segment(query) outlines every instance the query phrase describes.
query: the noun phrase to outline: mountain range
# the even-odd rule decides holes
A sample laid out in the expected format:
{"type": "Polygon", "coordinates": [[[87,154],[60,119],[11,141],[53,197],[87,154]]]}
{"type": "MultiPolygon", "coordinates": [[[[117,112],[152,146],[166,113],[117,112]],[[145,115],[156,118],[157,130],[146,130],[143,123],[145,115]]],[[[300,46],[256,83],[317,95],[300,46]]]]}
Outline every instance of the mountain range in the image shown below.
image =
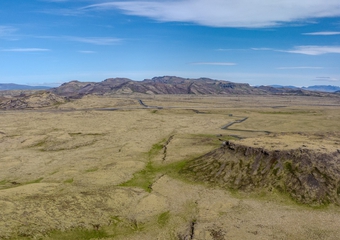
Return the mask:
{"type": "Polygon", "coordinates": [[[340,92],[340,87],[327,85],[319,85],[300,88],[293,86],[269,85],[271,86],[257,86],[253,87],[246,83],[237,83],[221,80],[215,80],[208,78],[197,78],[199,79],[184,78],[173,76],[165,76],[161,77],[155,77],[151,79],[146,79],[142,81],[136,81],[126,78],[109,78],[100,82],[81,82],[76,80],[65,83],[60,86],[55,88],[51,88],[44,86],[33,86],[13,84],[0,84],[0,90],[44,90],[57,95],[72,98],[80,98],[85,95],[93,94],[98,95],[123,94],[137,93],[150,94],[194,94],[198,95],[203,94],[253,94],[257,95],[274,94],[303,95],[318,95],[328,93],[340,92]]]}
{"type": "Polygon", "coordinates": [[[126,78],[110,78],[100,82],[85,82],[73,81],[65,83],[58,87],[48,90],[51,92],[58,95],[73,98],[79,98],[85,95],[92,94],[100,95],[117,94],[142,93],[147,94],[194,94],[198,95],[203,94],[253,94],[257,95],[274,94],[308,95],[317,95],[317,93],[298,88],[293,88],[283,87],[279,88],[270,86],[261,86],[253,87],[246,83],[236,83],[228,81],[219,80],[215,80],[207,78],[197,78],[199,79],[184,78],[173,76],[165,76],[161,77],[155,77],[151,79],[146,79],[142,81],[136,81],[126,78]]]}
{"type": "MultiPolygon", "coordinates": [[[[340,91],[340,87],[339,86],[325,85],[313,85],[315,86],[301,87],[301,89],[302,89],[310,91],[330,92],[335,92],[340,91]]],[[[271,87],[278,88],[284,88],[299,89],[299,87],[294,86],[290,86],[274,85],[270,85],[271,87]]]]}
{"type": "Polygon", "coordinates": [[[10,83],[0,83],[0,91],[5,90],[43,90],[51,88],[52,87],[42,86],[36,86],[22,85],[10,83]]]}
{"type": "Polygon", "coordinates": [[[340,87],[339,86],[325,85],[314,85],[316,86],[302,87],[302,89],[303,89],[311,91],[315,91],[330,92],[336,92],[340,91],[340,87]]]}
{"type": "Polygon", "coordinates": [[[155,77],[151,79],[146,79],[142,81],[136,81],[126,78],[110,78],[100,82],[88,82],[72,81],[62,84],[61,86],[40,91],[30,90],[8,91],[0,91],[0,109],[30,109],[35,108],[48,107],[66,102],[72,99],[79,99],[86,95],[104,95],[127,94],[137,93],[144,94],[182,94],[205,95],[279,95],[302,96],[340,96],[340,92],[333,93],[310,91],[299,88],[264,86],[259,86],[253,87],[246,83],[237,83],[220,80],[215,80],[207,78],[192,79],[173,76],[165,76],[161,77],[155,77]]]}

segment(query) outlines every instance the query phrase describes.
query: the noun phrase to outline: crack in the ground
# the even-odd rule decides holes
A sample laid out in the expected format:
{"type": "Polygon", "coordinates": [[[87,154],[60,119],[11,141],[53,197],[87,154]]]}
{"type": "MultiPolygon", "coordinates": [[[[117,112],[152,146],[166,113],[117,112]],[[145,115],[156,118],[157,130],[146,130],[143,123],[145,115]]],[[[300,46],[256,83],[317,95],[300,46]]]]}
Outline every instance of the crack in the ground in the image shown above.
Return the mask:
{"type": "Polygon", "coordinates": [[[196,222],[194,219],[192,222],[191,220],[190,228],[190,232],[189,239],[194,239],[194,235],[196,222]]]}
{"type": "Polygon", "coordinates": [[[150,191],[150,193],[153,189],[153,185],[162,178],[165,174],[163,174],[161,175],[151,183],[148,187],[148,188],[150,191]]]}
{"type": "Polygon", "coordinates": [[[162,161],[163,163],[166,159],[167,155],[167,148],[174,136],[175,135],[171,135],[164,145],[163,148],[163,156],[162,161]]]}
{"type": "Polygon", "coordinates": [[[190,240],[194,239],[195,229],[196,224],[196,220],[192,220],[190,223],[189,229],[186,231],[189,231],[185,234],[178,234],[178,239],[181,240],[190,240]]]}

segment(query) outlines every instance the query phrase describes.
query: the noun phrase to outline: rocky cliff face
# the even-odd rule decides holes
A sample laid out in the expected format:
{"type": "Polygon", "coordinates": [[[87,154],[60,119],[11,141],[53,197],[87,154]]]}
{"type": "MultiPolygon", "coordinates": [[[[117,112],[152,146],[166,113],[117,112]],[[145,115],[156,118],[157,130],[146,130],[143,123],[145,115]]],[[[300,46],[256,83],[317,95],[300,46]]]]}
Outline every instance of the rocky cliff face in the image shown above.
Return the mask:
{"type": "Polygon", "coordinates": [[[245,191],[253,191],[257,189],[265,189],[270,191],[274,188],[282,192],[288,193],[292,198],[299,202],[307,204],[316,205],[331,203],[340,204],[340,150],[328,154],[306,149],[302,149],[275,151],[267,151],[264,149],[244,146],[229,142],[226,142],[224,146],[192,161],[187,166],[182,173],[187,175],[194,180],[209,182],[223,187],[237,189],[245,191]]]}

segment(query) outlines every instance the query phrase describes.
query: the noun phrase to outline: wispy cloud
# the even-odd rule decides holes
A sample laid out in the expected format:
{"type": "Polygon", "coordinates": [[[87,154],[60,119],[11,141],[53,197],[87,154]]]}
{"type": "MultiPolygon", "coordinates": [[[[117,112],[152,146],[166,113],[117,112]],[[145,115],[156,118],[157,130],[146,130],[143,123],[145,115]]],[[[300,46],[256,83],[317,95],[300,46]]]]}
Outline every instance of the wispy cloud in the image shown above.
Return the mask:
{"type": "Polygon", "coordinates": [[[119,38],[109,37],[88,37],[68,36],[34,36],[35,38],[48,39],[56,40],[71,41],[86,43],[96,45],[112,45],[120,43],[123,40],[119,38]]]}
{"type": "Polygon", "coordinates": [[[0,38],[11,40],[16,40],[12,38],[14,34],[17,30],[16,28],[10,26],[6,26],[0,25],[0,38]]]}
{"type": "Polygon", "coordinates": [[[53,9],[47,9],[39,10],[38,12],[46,14],[54,15],[65,16],[79,16],[84,14],[84,11],[80,9],[76,9],[60,8],[55,8],[53,9]]]}
{"type": "Polygon", "coordinates": [[[336,54],[340,54],[340,46],[318,46],[309,45],[305,46],[295,46],[294,48],[286,50],[279,49],[265,48],[251,48],[252,50],[261,51],[272,51],[283,52],[301,54],[309,55],[313,55],[332,54],[330,53],[336,54]]]}
{"type": "Polygon", "coordinates": [[[340,80],[340,79],[331,77],[315,77],[317,78],[313,81],[319,81],[334,82],[339,82],[340,80]]]}
{"type": "Polygon", "coordinates": [[[275,51],[275,49],[271,48],[251,48],[252,50],[261,51],[268,51],[272,50],[275,51]]]}
{"type": "Polygon", "coordinates": [[[171,0],[159,1],[152,0],[144,1],[136,1],[116,1],[94,4],[86,6],[81,10],[105,10],[118,9],[129,15],[141,16],[165,22],[171,21],[176,22],[188,22],[206,26],[223,27],[240,27],[255,28],[276,26],[291,22],[326,17],[331,17],[340,16],[339,0],[330,0],[326,1],[322,0],[288,0],[282,1],[252,0],[185,0],[169,1],[171,0]]]}
{"type": "Polygon", "coordinates": [[[317,55],[328,54],[333,53],[340,54],[340,46],[297,46],[290,50],[279,50],[279,51],[291,53],[295,53],[309,55],[317,55]]]}
{"type": "Polygon", "coordinates": [[[49,2],[66,2],[70,0],[42,0],[40,1],[49,2]]]}
{"type": "Polygon", "coordinates": [[[317,36],[318,35],[323,36],[336,35],[340,35],[340,32],[330,31],[325,31],[321,32],[317,32],[303,33],[303,35],[313,35],[317,36]]]}
{"type": "Polygon", "coordinates": [[[279,67],[275,69],[284,70],[291,70],[298,69],[296,70],[301,69],[325,69],[322,67],[306,66],[299,66],[295,67],[279,67]]]}
{"type": "Polygon", "coordinates": [[[17,29],[10,26],[1,26],[0,24],[0,36],[4,36],[14,33],[16,30],[17,32],[17,29]]]}
{"type": "Polygon", "coordinates": [[[97,45],[111,45],[116,44],[122,41],[118,38],[102,37],[65,37],[65,39],[72,41],[87,43],[97,45]]]}
{"type": "Polygon", "coordinates": [[[241,49],[243,48],[236,49],[238,48],[233,49],[229,49],[219,48],[221,49],[216,49],[216,51],[222,51],[220,52],[227,51],[239,51],[250,50],[248,49],[241,49]]]}
{"type": "Polygon", "coordinates": [[[85,50],[82,50],[78,51],[79,53],[88,54],[93,54],[97,52],[93,51],[85,50]]]}
{"type": "Polygon", "coordinates": [[[50,49],[38,48],[13,48],[9,49],[4,49],[0,51],[9,52],[45,52],[50,51],[50,49]]]}
{"type": "Polygon", "coordinates": [[[194,65],[207,65],[222,66],[232,66],[236,65],[236,63],[228,62],[194,62],[189,64],[194,65]]]}

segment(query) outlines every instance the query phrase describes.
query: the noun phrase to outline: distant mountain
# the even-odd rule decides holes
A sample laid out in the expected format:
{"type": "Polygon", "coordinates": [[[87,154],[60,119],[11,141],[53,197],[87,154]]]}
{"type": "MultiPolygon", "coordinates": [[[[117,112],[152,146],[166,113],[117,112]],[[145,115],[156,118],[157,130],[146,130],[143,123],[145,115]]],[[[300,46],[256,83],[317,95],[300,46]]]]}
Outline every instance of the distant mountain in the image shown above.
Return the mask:
{"type": "Polygon", "coordinates": [[[299,88],[295,86],[291,86],[273,85],[269,85],[272,87],[280,89],[284,88],[297,89],[301,89],[309,91],[313,91],[326,92],[333,93],[339,91],[340,91],[340,87],[339,86],[323,85],[317,85],[306,87],[299,88]]]}
{"type": "Polygon", "coordinates": [[[306,95],[315,95],[320,94],[300,89],[280,88],[276,88],[269,86],[265,86],[253,87],[245,83],[236,83],[220,80],[215,80],[207,78],[200,78],[196,79],[184,78],[173,76],[165,76],[161,77],[155,77],[151,79],[146,79],[142,81],[136,81],[126,78],[110,78],[100,82],[85,82],[73,81],[63,84],[59,87],[48,90],[57,95],[73,98],[79,98],[85,95],[92,94],[101,95],[138,93],[151,94],[192,94],[201,95],[210,94],[214,95],[221,94],[252,94],[256,95],[275,94],[306,95]]]}
{"type": "Polygon", "coordinates": [[[268,85],[275,88],[285,88],[296,89],[300,89],[298,87],[289,85],[288,86],[278,85],[268,85]]]}
{"type": "Polygon", "coordinates": [[[142,81],[135,81],[125,78],[110,78],[100,82],[87,82],[85,83],[77,81],[72,81],[61,85],[60,87],[51,89],[50,91],[59,95],[74,98],[78,98],[90,94],[102,95],[107,94],[125,94],[134,93],[157,94],[234,94],[267,94],[264,90],[251,87],[249,84],[235,83],[227,81],[214,80],[207,78],[191,79],[172,76],[165,76],[163,77],[157,77],[150,79],[146,79],[142,81]]]}
{"type": "Polygon", "coordinates": [[[329,92],[333,92],[340,91],[340,87],[339,86],[323,85],[313,85],[315,86],[303,87],[301,88],[306,90],[313,91],[329,92]]]}
{"type": "Polygon", "coordinates": [[[45,90],[50,88],[51,87],[43,86],[36,86],[22,85],[10,83],[1,84],[0,82],[0,91],[5,90],[45,90]]]}

